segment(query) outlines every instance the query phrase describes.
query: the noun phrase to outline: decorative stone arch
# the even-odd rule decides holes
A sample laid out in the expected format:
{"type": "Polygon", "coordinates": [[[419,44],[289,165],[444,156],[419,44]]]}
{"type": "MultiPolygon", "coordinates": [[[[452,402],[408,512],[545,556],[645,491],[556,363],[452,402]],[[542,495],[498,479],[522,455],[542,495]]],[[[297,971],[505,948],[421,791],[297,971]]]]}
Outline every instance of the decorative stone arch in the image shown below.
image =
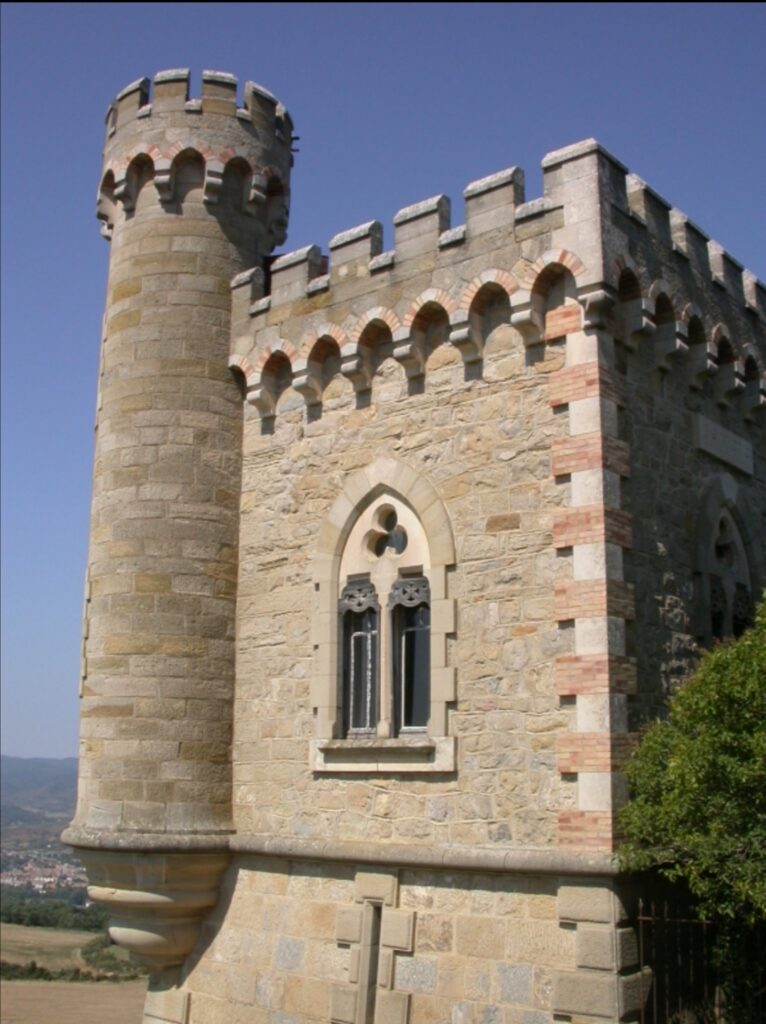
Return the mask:
{"type": "Polygon", "coordinates": [[[727,362],[734,362],[737,358],[737,352],[734,345],[733,334],[727,325],[719,321],[715,323],[710,333],[711,342],[715,346],[717,365],[722,365],[727,362]],[[721,352],[722,346],[728,346],[731,354],[724,356],[721,352]]]}
{"type": "Polygon", "coordinates": [[[286,242],[290,200],[290,191],[284,176],[278,168],[268,165],[261,169],[255,169],[251,178],[246,209],[254,213],[257,206],[265,206],[267,234],[272,249],[286,242]]]}
{"type": "Polygon", "coordinates": [[[649,285],[644,271],[628,253],[622,253],[616,257],[613,264],[614,276],[614,286],[619,292],[619,285],[620,279],[625,272],[629,272],[636,280],[640,291],[641,297],[647,296],[649,289],[649,285]]]}
{"type": "Polygon", "coordinates": [[[617,256],[613,264],[616,295],[617,301],[615,323],[617,337],[628,350],[636,350],[641,337],[653,335],[655,329],[647,296],[648,288],[643,271],[628,254],[617,256]]]}
{"type": "Polygon", "coordinates": [[[307,361],[317,341],[324,337],[333,339],[341,352],[349,342],[348,334],[340,325],[324,322],[302,336],[298,348],[299,358],[307,361]]]}
{"type": "Polygon", "coordinates": [[[548,250],[533,263],[529,266],[525,276],[525,283],[531,292],[536,292],[544,288],[545,276],[546,272],[556,267],[568,270],[576,280],[585,269],[585,265],[575,253],[563,249],[561,250],[548,250]]]}
{"type": "Polygon", "coordinates": [[[505,291],[510,302],[512,295],[519,290],[519,284],[514,276],[508,271],[492,268],[486,270],[472,280],[463,291],[458,302],[457,312],[468,314],[472,304],[477,294],[485,285],[492,284],[496,285],[505,291]]]}
{"type": "Polygon", "coordinates": [[[360,337],[369,324],[376,320],[386,324],[391,331],[392,335],[402,327],[401,322],[394,312],[389,308],[381,306],[371,308],[364,313],[357,317],[353,323],[353,329],[348,331],[348,334],[355,337],[357,345],[360,337]]]}
{"type": "Polygon", "coordinates": [[[451,295],[443,289],[435,288],[428,288],[410,303],[402,321],[402,328],[410,328],[413,324],[421,310],[428,304],[435,304],[441,306],[449,316],[457,310],[457,305],[451,295]]]}
{"type": "MultiPolygon", "coordinates": [[[[663,279],[656,279],[651,284],[647,295],[648,307],[654,326],[654,348],[656,368],[665,371],[671,370],[678,358],[686,355],[688,351],[688,326],[680,314],[681,302],[668,283],[663,279]]],[[[692,370],[693,378],[696,370],[692,370]]]]}
{"type": "Polygon", "coordinates": [[[430,288],[420,294],[410,305],[399,330],[394,333],[394,358],[402,365],[409,380],[424,376],[430,354],[436,348],[450,341],[450,319],[457,307],[453,299],[444,289],[430,288]]]}
{"type": "Polygon", "coordinates": [[[510,322],[522,335],[525,345],[537,345],[547,340],[582,329],[582,307],[577,299],[577,277],[583,273],[585,266],[577,255],[567,250],[548,250],[532,264],[520,260],[513,268],[514,277],[520,282],[521,289],[516,296],[510,322]],[[550,291],[557,279],[567,283],[568,299],[573,300],[556,307],[551,306],[550,291]],[[555,310],[565,309],[564,313],[554,317],[547,323],[548,316],[555,310]]]}
{"type": "Polygon", "coordinates": [[[745,391],[745,365],[735,346],[732,333],[727,325],[717,321],[711,332],[711,345],[714,351],[715,372],[714,385],[714,396],[717,403],[724,408],[745,391]]]}
{"type": "Polygon", "coordinates": [[[119,161],[111,163],[107,169],[113,171],[115,181],[114,198],[121,201],[125,212],[130,213],[134,210],[138,192],[135,181],[135,177],[139,166],[151,164],[153,178],[156,184],[158,166],[162,160],[162,154],[155,145],[141,144],[134,147],[119,161]]]}
{"type": "MultiPolygon", "coordinates": [[[[223,197],[228,191],[229,202],[233,202],[236,209],[249,212],[249,200],[252,177],[252,165],[246,154],[237,151],[241,147],[232,147],[219,153],[218,162],[221,170],[218,190],[223,197]]],[[[210,201],[216,201],[216,192],[213,188],[210,201]]],[[[212,177],[210,181],[212,186],[212,177]]]]}
{"type": "Polygon", "coordinates": [[[750,617],[763,583],[763,554],[757,540],[759,533],[754,511],[750,508],[743,490],[729,474],[721,473],[708,483],[697,505],[698,511],[694,547],[695,593],[695,632],[699,641],[707,647],[713,640],[739,634],[745,623],[744,605],[750,617]]]}
{"type": "Polygon", "coordinates": [[[491,268],[474,278],[463,291],[456,310],[450,315],[451,330],[450,341],[461,350],[465,363],[476,362],[482,359],[487,337],[491,330],[501,322],[511,323],[511,297],[520,287],[513,275],[507,271],[491,268]],[[482,295],[492,296],[492,301],[482,302],[482,295]]]}
{"type": "MultiPolygon", "coordinates": [[[[423,475],[396,458],[380,457],[368,466],[350,475],[319,529],[311,571],[316,601],[314,624],[315,673],[311,690],[317,737],[312,746],[312,768],[317,771],[395,771],[416,772],[451,771],[454,767],[454,740],[447,736],[447,704],[456,699],[454,670],[447,666],[447,636],[455,631],[455,602],[448,597],[448,568],[457,561],[454,537],[447,511],[436,489],[423,475]],[[342,566],[350,564],[346,545],[358,532],[357,525],[376,515],[379,506],[398,510],[402,520],[410,523],[419,536],[421,567],[430,589],[430,709],[427,731],[419,737],[392,737],[384,734],[361,742],[342,737],[342,695],[339,681],[341,653],[339,649],[340,622],[339,601],[345,581],[341,578],[342,566]]],[[[381,723],[387,719],[387,712],[381,711],[381,723]]],[[[386,693],[386,683],[381,682],[381,691],[386,693]]]]}
{"type": "Polygon", "coordinates": [[[366,342],[365,334],[369,334],[371,327],[377,326],[381,332],[390,336],[390,341],[386,341],[386,358],[394,353],[394,345],[402,330],[401,323],[396,315],[388,307],[378,306],[368,310],[360,316],[350,321],[346,333],[349,339],[341,349],[341,372],[352,382],[356,392],[364,392],[370,389],[379,360],[378,356],[366,342]]]}
{"type": "Polygon", "coordinates": [[[337,369],[340,369],[343,347],[349,342],[344,331],[336,325],[325,323],[302,337],[298,350],[299,354],[293,363],[294,373],[293,387],[303,395],[308,406],[321,405],[323,392],[329,381],[325,368],[328,352],[333,346],[337,351],[337,369]]]}
{"type": "Polygon", "coordinates": [[[113,170],[108,166],[102,177],[97,194],[96,213],[97,219],[102,222],[101,235],[111,240],[117,206],[116,199],[116,184],[113,170]]]}
{"type": "Polygon", "coordinates": [[[259,383],[259,376],[249,359],[245,356],[236,354],[229,355],[228,365],[232,370],[241,374],[245,381],[245,385],[248,390],[259,383]]]}
{"type": "Polygon", "coordinates": [[[748,342],[742,346],[742,362],[744,369],[744,390],[743,394],[744,414],[747,419],[752,419],[756,413],[763,412],[766,407],[766,375],[762,358],[754,345],[748,342]]]}
{"type": "Polygon", "coordinates": [[[296,354],[292,344],[282,340],[271,346],[267,346],[259,353],[253,369],[254,383],[250,385],[249,380],[246,395],[247,402],[257,408],[263,420],[272,420],[275,415],[278,402],[280,397],[288,387],[293,386],[294,378],[294,363],[296,354]],[[279,380],[279,365],[286,366],[290,380],[279,380]],[[270,361],[276,373],[270,372],[269,365],[270,361]]]}
{"type": "Polygon", "coordinates": [[[543,341],[548,341],[576,332],[583,327],[583,307],[578,300],[575,269],[584,269],[583,264],[569,253],[557,255],[566,257],[551,259],[543,265],[539,259],[535,265],[540,265],[531,293],[533,307],[536,307],[543,327],[543,341]]]}
{"type": "Polygon", "coordinates": [[[279,341],[275,341],[271,346],[267,345],[263,348],[259,354],[255,365],[260,372],[263,368],[271,356],[276,353],[282,353],[289,359],[292,368],[297,358],[297,353],[295,347],[288,341],[284,339],[280,339],[279,341]]]}

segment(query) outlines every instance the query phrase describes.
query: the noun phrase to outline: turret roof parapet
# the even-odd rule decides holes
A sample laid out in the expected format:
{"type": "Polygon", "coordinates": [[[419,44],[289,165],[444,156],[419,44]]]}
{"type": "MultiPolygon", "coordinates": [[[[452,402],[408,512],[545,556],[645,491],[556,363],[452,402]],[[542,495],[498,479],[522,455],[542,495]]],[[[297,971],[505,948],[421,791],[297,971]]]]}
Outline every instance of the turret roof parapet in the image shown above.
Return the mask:
{"type": "Polygon", "coordinates": [[[136,117],[148,117],[157,112],[154,108],[159,102],[163,113],[180,111],[190,114],[210,113],[227,115],[265,127],[264,121],[289,144],[292,138],[292,120],[287,111],[267,89],[253,81],[246,81],[244,88],[244,107],[239,107],[237,101],[238,78],[227,72],[215,70],[203,70],[201,77],[201,97],[189,97],[189,68],[172,68],[158,72],[151,81],[146,77],[137,79],[118,92],[107,111],[108,134],[112,136],[117,129],[136,117]]]}

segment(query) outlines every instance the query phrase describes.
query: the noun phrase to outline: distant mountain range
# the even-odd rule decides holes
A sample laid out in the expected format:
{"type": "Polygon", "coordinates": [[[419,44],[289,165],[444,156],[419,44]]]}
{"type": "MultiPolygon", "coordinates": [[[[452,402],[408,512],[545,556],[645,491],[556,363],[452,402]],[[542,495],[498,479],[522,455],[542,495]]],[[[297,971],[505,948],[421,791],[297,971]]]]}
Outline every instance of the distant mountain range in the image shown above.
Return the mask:
{"type": "Polygon", "coordinates": [[[15,824],[32,825],[53,819],[71,819],[75,810],[77,775],[77,758],[25,758],[0,755],[0,818],[4,826],[15,824]]]}

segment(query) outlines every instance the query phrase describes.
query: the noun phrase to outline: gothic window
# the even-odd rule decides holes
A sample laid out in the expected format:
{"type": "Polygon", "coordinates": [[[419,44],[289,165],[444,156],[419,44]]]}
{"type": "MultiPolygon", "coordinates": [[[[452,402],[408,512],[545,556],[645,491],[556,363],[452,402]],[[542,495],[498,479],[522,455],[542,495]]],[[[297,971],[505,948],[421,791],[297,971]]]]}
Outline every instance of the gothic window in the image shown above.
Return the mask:
{"type": "Polygon", "coordinates": [[[408,508],[390,497],[377,502],[360,520],[348,540],[345,560],[348,570],[367,568],[367,572],[342,573],[339,611],[343,620],[340,663],[343,733],[347,737],[374,735],[385,737],[427,730],[430,706],[430,590],[421,559],[426,552],[420,524],[408,508]],[[378,595],[387,596],[387,614],[381,617],[378,595]]]}
{"type": "Polygon", "coordinates": [[[716,489],[709,500],[710,508],[704,510],[700,525],[697,572],[698,585],[696,599],[699,625],[697,631],[700,642],[707,646],[716,641],[738,636],[753,624],[753,592],[747,546],[734,513],[733,502],[722,503],[716,489]]]}
{"type": "Polygon", "coordinates": [[[456,699],[456,671],[449,664],[449,638],[456,629],[456,602],[450,595],[450,568],[455,565],[455,548],[450,521],[439,495],[422,473],[391,457],[380,458],[350,476],[319,530],[312,569],[316,601],[311,633],[315,654],[311,691],[315,733],[310,745],[310,764],[316,772],[454,772],[456,739],[449,735],[449,707],[456,699]]]}

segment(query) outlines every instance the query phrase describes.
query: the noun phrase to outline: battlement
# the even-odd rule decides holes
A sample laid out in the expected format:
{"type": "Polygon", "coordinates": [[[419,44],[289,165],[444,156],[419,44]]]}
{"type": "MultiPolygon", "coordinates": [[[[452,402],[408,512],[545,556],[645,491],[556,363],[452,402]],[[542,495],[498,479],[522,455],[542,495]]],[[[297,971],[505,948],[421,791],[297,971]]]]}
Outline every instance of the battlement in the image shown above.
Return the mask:
{"type": "Polygon", "coordinates": [[[598,143],[591,139],[552,152],[543,157],[543,196],[526,200],[523,170],[514,166],[468,184],[464,190],[465,222],[452,227],[450,197],[440,194],[402,208],[393,217],[393,247],[384,250],[382,223],[372,220],[332,236],[326,256],[316,244],[278,256],[266,277],[261,273],[241,273],[232,283],[234,333],[231,365],[243,372],[248,399],[269,421],[289,380],[311,409],[320,406],[328,377],[325,356],[335,351],[333,367],[363,394],[374,388],[378,374],[372,350],[387,346],[413,386],[423,386],[431,336],[437,334],[458,350],[472,377],[480,368],[490,331],[503,322],[518,332],[526,348],[543,345],[574,331],[604,331],[680,387],[688,387],[714,406],[740,412],[747,421],[766,407],[766,290],[762,283],[598,143]],[[477,259],[485,268],[477,277],[477,259]]]}
{"type": "Polygon", "coordinates": [[[170,206],[177,201],[176,170],[182,162],[196,161],[204,166],[204,198],[207,203],[218,203],[226,174],[237,176],[236,194],[243,213],[255,215],[273,201],[269,219],[281,221],[274,233],[273,245],[284,242],[289,192],[289,174],[292,163],[293,123],[284,106],[265,88],[251,81],[245,82],[243,105],[239,105],[237,77],[224,72],[203,70],[200,98],[190,98],[190,70],[172,69],[157,73],[152,82],[145,77],[136,80],[120,91],[107,110],[103,171],[98,191],[97,216],[106,226],[103,232],[109,238],[119,205],[129,215],[144,180],[152,178],[160,203],[170,206]],[[273,211],[279,204],[285,209],[273,211]]]}
{"type": "MultiPolygon", "coordinates": [[[[544,187],[542,196],[526,201],[523,169],[514,166],[468,184],[464,190],[465,223],[451,226],[451,198],[441,194],[402,208],[393,217],[393,246],[384,250],[384,231],[381,223],[373,220],[333,236],[326,256],[316,244],[281,256],[272,269],[270,296],[258,296],[249,313],[256,317],[300,295],[308,297],[325,292],[351,276],[384,279],[406,262],[430,257],[437,265],[451,259],[454,250],[475,244],[487,246],[489,233],[502,228],[521,243],[563,227],[566,234],[576,234],[577,222],[604,217],[619,227],[627,223],[640,244],[651,247],[678,264],[682,276],[684,263],[703,281],[718,284],[732,302],[766,322],[766,286],[691,221],[592,138],[545,154],[542,163],[544,187]]],[[[598,259],[592,262],[594,276],[617,294],[622,267],[601,266],[598,259]]]]}
{"type": "Polygon", "coordinates": [[[169,69],[156,73],[152,81],[146,77],[139,78],[122,89],[108,107],[106,114],[107,144],[113,135],[132,121],[162,114],[183,112],[194,117],[211,114],[234,117],[257,128],[271,130],[283,141],[291,142],[293,123],[285,107],[264,87],[252,81],[245,82],[243,104],[238,104],[238,78],[226,72],[208,70],[202,71],[201,98],[190,98],[190,69],[169,69]]]}

